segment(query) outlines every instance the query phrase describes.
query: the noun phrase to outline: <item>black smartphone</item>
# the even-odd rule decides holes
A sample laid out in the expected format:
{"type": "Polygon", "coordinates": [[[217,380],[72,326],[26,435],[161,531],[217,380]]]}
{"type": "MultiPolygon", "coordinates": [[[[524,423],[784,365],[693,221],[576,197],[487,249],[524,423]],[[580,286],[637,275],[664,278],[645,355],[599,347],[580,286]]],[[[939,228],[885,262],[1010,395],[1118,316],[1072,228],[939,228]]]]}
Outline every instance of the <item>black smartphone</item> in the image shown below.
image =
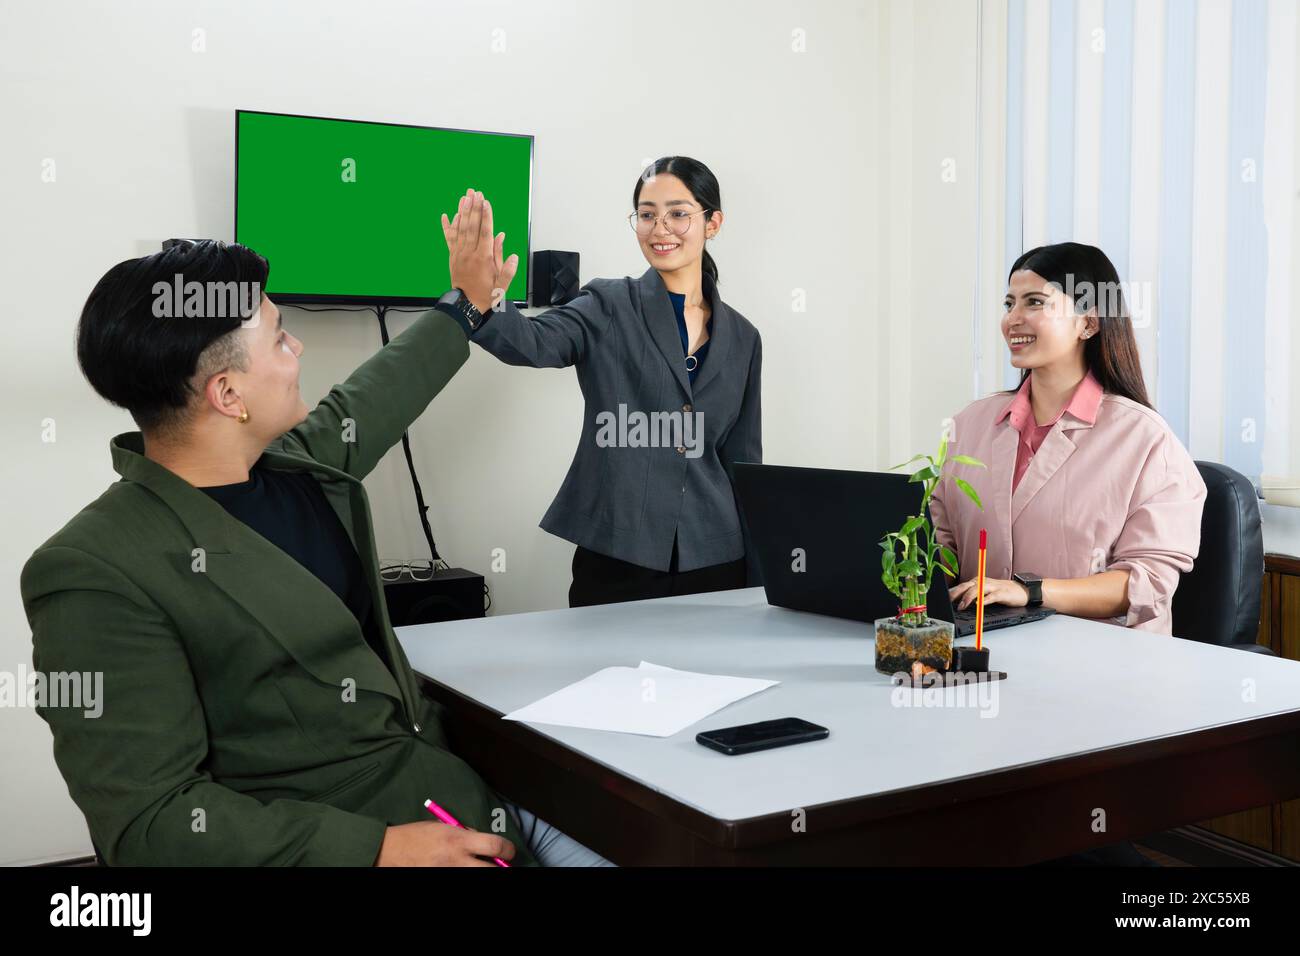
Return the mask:
{"type": "Polygon", "coordinates": [[[702,745],[729,755],[741,754],[826,738],[829,734],[829,729],[798,718],[789,717],[697,733],[696,741],[702,745]]]}

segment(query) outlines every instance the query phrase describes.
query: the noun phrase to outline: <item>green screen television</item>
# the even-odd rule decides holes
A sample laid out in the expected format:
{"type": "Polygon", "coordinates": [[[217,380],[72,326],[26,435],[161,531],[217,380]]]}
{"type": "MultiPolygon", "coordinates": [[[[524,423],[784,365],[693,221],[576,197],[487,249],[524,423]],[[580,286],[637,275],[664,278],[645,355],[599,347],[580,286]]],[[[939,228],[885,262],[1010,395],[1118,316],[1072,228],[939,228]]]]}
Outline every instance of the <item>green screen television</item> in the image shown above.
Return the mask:
{"type": "Polygon", "coordinates": [[[531,205],[533,136],[236,110],[235,238],[271,261],[266,293],[284,302],[354,302],[366,304],[421,305],[433,303],[450,288],[447,251],[440,215],[454,216],[459,199],[472,186],[492,202],[495,233],[506,233],[504,256],[519,254],[519,268],[505,296],[519,305],[527,300],[531,205]]]}

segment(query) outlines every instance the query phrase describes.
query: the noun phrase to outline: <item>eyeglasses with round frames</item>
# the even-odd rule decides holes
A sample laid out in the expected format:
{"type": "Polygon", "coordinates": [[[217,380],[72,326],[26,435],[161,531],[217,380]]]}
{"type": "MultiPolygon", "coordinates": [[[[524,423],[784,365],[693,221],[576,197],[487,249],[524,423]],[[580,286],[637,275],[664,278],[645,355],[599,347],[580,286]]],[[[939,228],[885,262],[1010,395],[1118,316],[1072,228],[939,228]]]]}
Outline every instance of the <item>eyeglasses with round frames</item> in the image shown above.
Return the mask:
{"type": "Polygon", "coordinates": [[[711,210],[703,209],[690,212],[680,209],[671,209],[660,217],[647,210],[630,213],[628,220],[629,224],[638,235],[643,237],[649,235],[653,232],[658,221],[662,219],[669,232],[676,236],[683,236],[688,232],[694,216],[711,213],[711,210]]]}

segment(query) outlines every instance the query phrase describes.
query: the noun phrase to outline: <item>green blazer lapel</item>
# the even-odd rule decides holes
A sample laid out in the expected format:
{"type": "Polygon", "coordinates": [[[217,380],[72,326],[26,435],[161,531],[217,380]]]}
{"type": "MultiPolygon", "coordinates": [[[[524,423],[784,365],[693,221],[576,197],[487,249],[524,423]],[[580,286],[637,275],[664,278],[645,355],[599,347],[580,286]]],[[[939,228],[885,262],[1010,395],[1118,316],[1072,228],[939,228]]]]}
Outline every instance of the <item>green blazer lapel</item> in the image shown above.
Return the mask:
{"type": "MultiPolygon", "coordinates": [[[[192,570],[199,566],[209,579],[261,624],[304,668],[324,683],[342,687],[344,679],[353,679],[358,688],[385,694],[407,705],[407,698],[392,673],[370,648],[352,613],[332,590],[290,556],[230,515],[219,504],[164,467],[144,457],[140,433],[129,433],[115,437],[110,444],[114,468],[125,479],[144,486],[172,511],[191,533],[196,548],[202,548],[202,565],[195,565],[201,555],[180,552],[174,557],[192,570]],[[341,631],[353,635],[351,642],[328,639],[341,631]]],[[[349,477],[296,456],[278,455],[266,459],[269,467],[278,459],[298,467],[349,477]]],[[[386,645],[391,645],[381,585],[374,611],[379,615],[386,645]]],[[[378,576],[368,547],[359,555],[370,579],[378,576]]],[[[369,522],[355,536],[369,541],[369,522]]]]}
{"type": "Polygon", "coordinates": [[[383,583],[380,576],[378,555],[374,551],[373,521],[362,481],[347,472],[328,466],[309,458],[284,451],[279,445],[274,443],[263,454],[260,463],[277,470],[305,470],[324,480],[322,487],[329,502],[339,516],[356,549],[371,592],[373,611],[379,619],[379,631],[388,660],[393,663],[393,669],[383,668],[389,680],[397,679],[401,682],[412,720],[416,717],[416,702],[421,698],[418,683],[411,669],[400,665],[405,659],[388,617],[383,583]],[[334,493],[335,488],[346,489],[345,497],[334,493]],[[339,498],[346,497],[346,514],[339,498]]]}

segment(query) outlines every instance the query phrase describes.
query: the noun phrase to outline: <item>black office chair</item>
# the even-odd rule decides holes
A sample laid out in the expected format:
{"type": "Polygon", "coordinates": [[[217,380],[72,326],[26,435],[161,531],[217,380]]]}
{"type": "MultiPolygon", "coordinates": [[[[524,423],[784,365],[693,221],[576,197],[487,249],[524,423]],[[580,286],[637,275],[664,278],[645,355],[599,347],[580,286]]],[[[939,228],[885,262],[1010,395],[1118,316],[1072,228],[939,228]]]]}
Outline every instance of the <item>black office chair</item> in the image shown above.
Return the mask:
{"type": "Polygon", "coordinates": [[[1199,461],[1195,462],[1207,488],[1201,528],[1200,548],[1191,571],[1182,575],[1172,601],[1172,631],[1179,637],[1273,656],[1272,648],[1256,643],[1259,628],[1264,561],[1261,521],[1256,492],[1248,478],[1223,464],[1199,461]]]}

